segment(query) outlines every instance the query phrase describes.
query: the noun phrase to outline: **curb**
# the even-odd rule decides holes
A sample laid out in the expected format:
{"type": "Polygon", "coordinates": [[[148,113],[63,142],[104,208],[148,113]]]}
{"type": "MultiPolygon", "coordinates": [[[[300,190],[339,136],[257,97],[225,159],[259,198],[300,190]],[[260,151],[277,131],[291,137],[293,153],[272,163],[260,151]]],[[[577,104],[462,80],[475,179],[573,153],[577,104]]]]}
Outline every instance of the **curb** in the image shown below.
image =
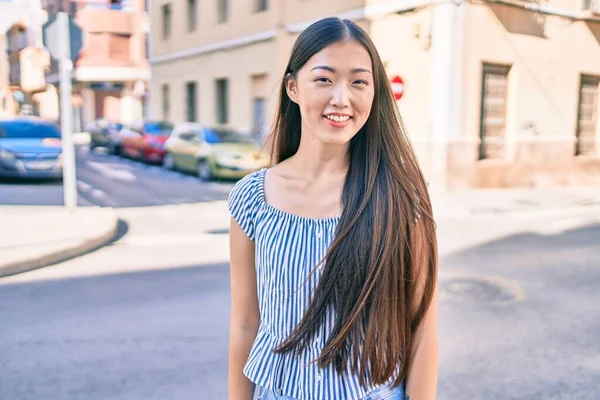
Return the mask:
{"type": "Polygon", "coordinates": [[[30,259],[9,263],[4,265],[0,265],[0,278],[11,276],[50,266],[85,254],[96,250],[108,244],[118,234],[118,220],[117,215],[113,213],[113,220],[109,228],[103,231],[97,235],[79,242],[73,246],[65,248],[30,259]]]}

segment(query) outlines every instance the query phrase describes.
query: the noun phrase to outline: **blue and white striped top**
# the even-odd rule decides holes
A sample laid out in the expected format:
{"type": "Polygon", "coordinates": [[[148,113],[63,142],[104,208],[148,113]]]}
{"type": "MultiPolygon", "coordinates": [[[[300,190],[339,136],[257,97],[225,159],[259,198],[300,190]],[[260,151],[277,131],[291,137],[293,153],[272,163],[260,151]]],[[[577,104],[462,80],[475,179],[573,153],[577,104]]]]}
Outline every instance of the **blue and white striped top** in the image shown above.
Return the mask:
{"type": "Polygon", "coordinates": [[[337,374],[333,365],[321,370],[316,363],[309,363],[319,355],[334,325],[334,311],[330,312],[311,346],[298,358],[292,353],[276,354],[271,351],[284,339],[300,321],[316,288],[322,271],[318,270],[307,280],[309,275],[325,254],[333,239],[339,217],[316,219],[299,216],[276,208],[266,202],[264,194],[264,179],[267,169],[262,169],[245,177],[237,183],[229,196],[228,205],[231,214],[249,238],[255,242],[255,259],[258,299],[261,320],[257,335],[243,372],[254,383],[283,395],[298,399],[337,400],[341,399],[356,400],[366,398],[369,393],[376,391],[375,387],[362,388],[356,376],[337,374]]]}

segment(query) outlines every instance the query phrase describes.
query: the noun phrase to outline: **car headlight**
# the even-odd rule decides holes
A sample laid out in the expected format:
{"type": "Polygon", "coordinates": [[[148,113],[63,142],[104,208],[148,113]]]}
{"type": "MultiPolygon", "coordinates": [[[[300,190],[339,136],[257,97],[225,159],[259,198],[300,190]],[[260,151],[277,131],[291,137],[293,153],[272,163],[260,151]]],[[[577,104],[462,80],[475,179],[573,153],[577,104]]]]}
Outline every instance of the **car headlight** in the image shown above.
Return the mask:
{"type": "Polygon", "coordinates": [[[15,154],[7,150],[3,149],[0,148],[0,160],[7,162],[13,162],[17,159],[16,158],[15,154]]]}

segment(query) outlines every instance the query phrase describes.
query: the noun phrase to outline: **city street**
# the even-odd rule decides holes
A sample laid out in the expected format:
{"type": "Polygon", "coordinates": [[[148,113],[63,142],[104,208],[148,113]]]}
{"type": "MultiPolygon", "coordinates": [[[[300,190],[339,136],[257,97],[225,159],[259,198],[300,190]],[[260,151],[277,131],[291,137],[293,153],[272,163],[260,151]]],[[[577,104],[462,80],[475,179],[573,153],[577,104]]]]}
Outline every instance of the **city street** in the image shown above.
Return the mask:
{"type": "MultiPolygon", "coordinates": [[[[121,222],[119,236],[110,246],[57,265],[0,280],[0,399],[80,399],[93,400],[174,399],[226,399],[229,288],[228,279],[227,210],[222,202],[141,207],[152,201],[165,204],[180,199],[225,198],[227,191],[216,184],[203,184],[190,177],[102,155],[81,156],[79,180],[107,194],[98,198],[123,206],[117,210],[121,222]]],[[[441,262],[440,283],[440,332],[441,346],[439,399],[600,399],[600,347],[599,343],[600,317],[597,311],[600,268],[597,257],[600,240],[600,216],[570,217],[566,215],[552,219],[501,218],[483,221],[460,219],[439,221],[441,262]]],[[[29,190],[55,188],[61,185],[18,186],[29,190]]]]}
{"type": "MultiPolygon", "coordinates": [[[[93,153],[89,153],[87,146],[77,146],[77,175],[78,203],[83,206],[91,205],[117,207],[131,207],[187,203],[225,199],[234,183],[230,182],[222,183],[214,182],[204,183],[194,176],[166,170],[161,167],[107,154],[104,149],[96,149],[93,153]]],[[[21,205],[63,205],[63,194],[62,183],[57,181],[45,181],[37,182],[10,180],[0,178],[0,205],[16,204],[21,205]]]]}

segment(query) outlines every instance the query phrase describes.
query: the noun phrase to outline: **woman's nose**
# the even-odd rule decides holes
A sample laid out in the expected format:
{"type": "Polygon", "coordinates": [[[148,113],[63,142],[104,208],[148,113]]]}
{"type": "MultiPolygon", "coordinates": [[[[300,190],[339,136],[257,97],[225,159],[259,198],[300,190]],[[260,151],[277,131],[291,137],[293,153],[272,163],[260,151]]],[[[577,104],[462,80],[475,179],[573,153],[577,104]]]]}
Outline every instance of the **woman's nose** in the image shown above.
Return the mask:
{"type": "Polygon", "coordinates": [[[331,105],[340,108],[344,108],[349,106],[349,92],[348,88],[344,85],[335,85],[332,90],[332,94],[330,102],[331,105]]]}

